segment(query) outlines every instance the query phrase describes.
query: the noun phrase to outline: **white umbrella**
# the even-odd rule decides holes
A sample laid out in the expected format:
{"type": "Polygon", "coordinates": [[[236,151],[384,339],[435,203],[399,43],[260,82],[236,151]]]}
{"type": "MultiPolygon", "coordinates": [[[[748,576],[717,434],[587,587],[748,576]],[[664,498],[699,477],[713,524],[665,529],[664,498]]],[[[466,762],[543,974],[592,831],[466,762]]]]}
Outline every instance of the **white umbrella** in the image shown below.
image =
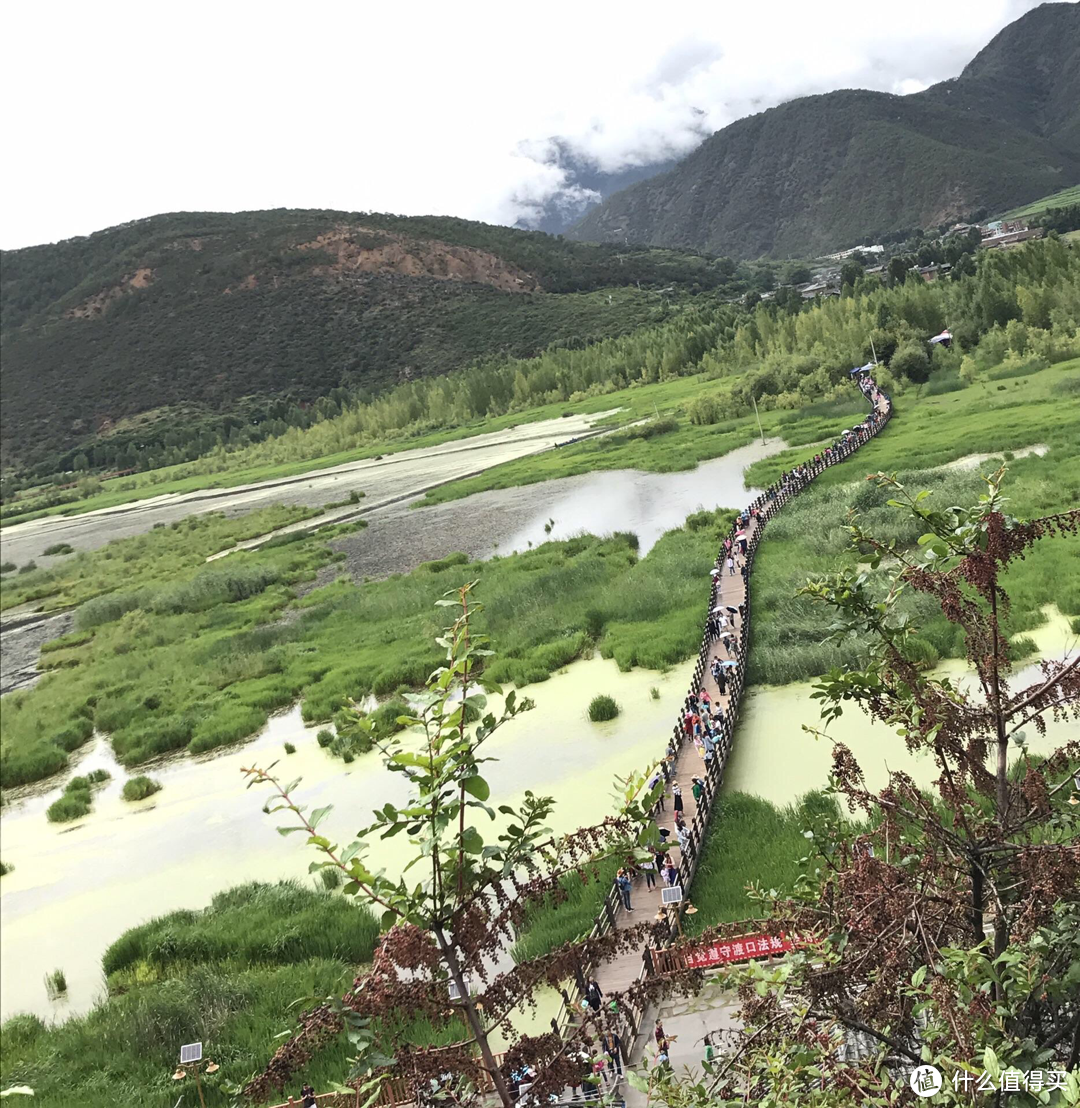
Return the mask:
{"type": "Polygon", "coordinates": [[[715,568],[710,571],[710,576],[715,577],[720,576],[720,569],[715,568]]]}

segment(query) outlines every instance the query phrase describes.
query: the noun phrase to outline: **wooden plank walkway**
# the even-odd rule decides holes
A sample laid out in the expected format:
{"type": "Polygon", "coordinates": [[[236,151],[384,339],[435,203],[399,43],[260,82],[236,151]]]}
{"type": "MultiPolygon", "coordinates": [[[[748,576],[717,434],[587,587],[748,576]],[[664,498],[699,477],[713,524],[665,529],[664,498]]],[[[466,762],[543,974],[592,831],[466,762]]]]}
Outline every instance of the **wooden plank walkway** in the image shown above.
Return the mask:
{"type": "MultiPolygon", "coordinates": [[[[715,579],[709,608],[734,606],[743,612],[727,630],[734,632],[730,641],[739,644],[739,654],[721,637],[713,637],[706,631],[692,689],[688,689],[688,697],[705,688],[712,703],[720,702],[724,711],[723,738],[718,742],[710,772],[693,742],[676,727],[669,750],[673,750],[670,781],[664,793],[663,808],[655,813],[657,826],[670,829],[669,852],[680,873],[680,880],[687,901],[709,815],[719,791],[735,731],[744,678],[744,665],[749,647],[749,571],[767,519],[825,469],[849,457],[886,425],[891,415],[891,399],[875,389],[866,396],[881,419],[867,434],[859,436],[842,450],[807,463],[803,477],[791,485],[781,484],[776,494],[757,499],[751,507],[757,509],[743,528],[748,544],[748,556],[735,555],[734,575],[728,572],[722,548],[715,563],[720,572],[715,579]],[[678,784],[682,794],[684,823],[691,832],[689,857],[682,856],[674,826],[672,784],[678,784]],[[710,671],[714,659],[739,662],[722,696],[710,671]],[[699,805],[692,793],[694,777],[703,781],[705,792],[699,805]],[[746,577],[740,571],[744,564],[748,567],[746,577]]],[[[597,920],[600,928],[624,929],[655,917],[662,908],[661,893],[666,884],[658,873],[652,889],[640,873],[634,880],[630,899],[632,911],[627,912],[613,895],[608,897],[607,921],[597,920]]],[[[651,968],[646,965],[647,951],[634,949],[597,967],[594,975],[605,995],[624,992],[651,968]]]]}
{"type": "MultiPolygon", "coordinates": [[[[700,811],[692,791],[694,777],[704,781],[708,777],[703,759],[692,741],[684,739],[677,747],[669,785],[665,790],[663,809],[656,813],[657,827],[671,830],[668,842],[672,859],[677,867],[683,861],[675,830],[673,792],[672,786],[677,783],[682,793],[684,821],[688,828],[698,826],[700,834],[704,829],[706,811],[700,811]]],[[[649,888],[643,874],[635,879],[631,896],[632,912],[621,910],[615,915],[615,929],[633,926],[655,916],[662,906],[661,890],[666,886],[662,877],[657,873],[654,888],[649,888]]],[[[643,952],[634,950],[604,964],[597,972],[597,980],[605,994],[625,990],[637,980],[642,970],[643,952]]],[[[741,555],[734,557],[734,575],[722,563],[712,599],[712,607],[730,605],[745,611],[748,581],[740,572],[745,560],[741,555]]],[[[708,651],[705,672],[698,685],[706,689],[713,704],[720,702],[725,718],[734,724],[732,709],[733,687],[730,681],[722,696],[710,671],[714,659],[726,662],[736,657],[721,638],[713,639],[708,651]]],[[[761,527],[755,516],[744,529],[750,542],[761,527]]],[[[734,635],[730,641],[739,642],[734,635]]]]}

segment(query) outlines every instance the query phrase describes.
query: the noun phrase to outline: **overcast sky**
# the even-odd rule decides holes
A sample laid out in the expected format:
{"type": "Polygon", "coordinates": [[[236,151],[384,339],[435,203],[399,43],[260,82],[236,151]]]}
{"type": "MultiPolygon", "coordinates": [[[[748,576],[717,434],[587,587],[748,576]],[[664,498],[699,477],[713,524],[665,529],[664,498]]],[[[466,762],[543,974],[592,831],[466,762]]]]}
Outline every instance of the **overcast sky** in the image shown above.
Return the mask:
{"type": "Polygon", "coordinates": [[[10,0],[4,9],[0,87],[3,107],[0,247],[11,248],[66,238],[159,212],[300,207],[447,214],[510,224],[566,185],[561,171],[545,162],[546,139],[557,136],[609,171],[686,152],[705,135],[743,116],[803,94],[853,86],[905,93],[954,75],[1001,28],[1037,4],[1026,0],[759,0],[755,3],[633,2],[364,3],[194,0],[184,4],[10,0]]]}

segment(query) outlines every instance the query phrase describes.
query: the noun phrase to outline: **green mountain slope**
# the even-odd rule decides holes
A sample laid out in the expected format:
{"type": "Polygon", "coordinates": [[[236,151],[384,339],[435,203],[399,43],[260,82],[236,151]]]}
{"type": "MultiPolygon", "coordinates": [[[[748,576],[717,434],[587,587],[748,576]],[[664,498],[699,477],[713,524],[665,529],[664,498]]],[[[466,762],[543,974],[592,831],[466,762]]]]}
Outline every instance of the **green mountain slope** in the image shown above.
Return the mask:
{"type": "Polygon", "coordinates": [[[954,79],[908,97],[852,89],[798,99],[735,123],[714,134],[673,170],[618,193],[585,217],[569,234],[580,240],[636,242],[700,249],[744,256],[816,254],[898,228],[935,225],[982,208],[998,211],[1061,189],[1080,180],[1080,4],[1048,4],[1032,11],[1005,29],[954,79]]]}
{"type": "Polygon", "coordinates": [[[415,377],[445,372],[481,358],[532,354],[557,341],[583,341],[623,333],[663,314],[663,303],[648,290],[673,286],[683,290],[725,287],[735,268],[729,263],[662,250],[636,250],[565,242],[547,235],[445,218],[410,218],[322,211],[273,211],[234,214],[183,213],[159,216],[66,242],[4,253],[2,296],[2,438],[5,463],[28,463],[81,447],[101,434],[138,441],[149,424],[190,445],[191,427],[204,427],[211,447],[225,413],[234,413],[242,426],[280,419],[337,389],[372,391],[415,377]]]}

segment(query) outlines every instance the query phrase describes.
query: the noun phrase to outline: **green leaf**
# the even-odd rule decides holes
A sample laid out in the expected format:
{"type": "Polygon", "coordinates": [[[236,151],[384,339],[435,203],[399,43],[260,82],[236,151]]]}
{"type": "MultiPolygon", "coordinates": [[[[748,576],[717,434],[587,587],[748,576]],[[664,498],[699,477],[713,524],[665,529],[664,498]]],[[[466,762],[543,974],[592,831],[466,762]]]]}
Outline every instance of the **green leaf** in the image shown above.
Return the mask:
{"type": "Polygon", "coordinates": [[[482,837],[476,829],[470,827],[465,830],[462,840],[463,848],[466,853],[473,854],[478,854],[482,852],[484,846],[484,842],[482,837]]]}
{"type": "Polygon", "coordinates": [[[917,988],[922,984],[926,977],[928,968],[926,965],[922,965],[913,973],[911,980],[912,985],[917,988]]]}
{"type": "Polygon", "coordinates": [[[490,796],[490,788],[486,780],[479,776],[472,776],[462,780],[461,787],[468,793],[481,801],[486,801],[490,796]]]}
{"type": "Polygon", "coordinates": [[[293,827],[281,827],[277,828],[279,835],[286,836],[295,832],[306,832],[307,828],[303,826],[297,826],[293,827]]]}

